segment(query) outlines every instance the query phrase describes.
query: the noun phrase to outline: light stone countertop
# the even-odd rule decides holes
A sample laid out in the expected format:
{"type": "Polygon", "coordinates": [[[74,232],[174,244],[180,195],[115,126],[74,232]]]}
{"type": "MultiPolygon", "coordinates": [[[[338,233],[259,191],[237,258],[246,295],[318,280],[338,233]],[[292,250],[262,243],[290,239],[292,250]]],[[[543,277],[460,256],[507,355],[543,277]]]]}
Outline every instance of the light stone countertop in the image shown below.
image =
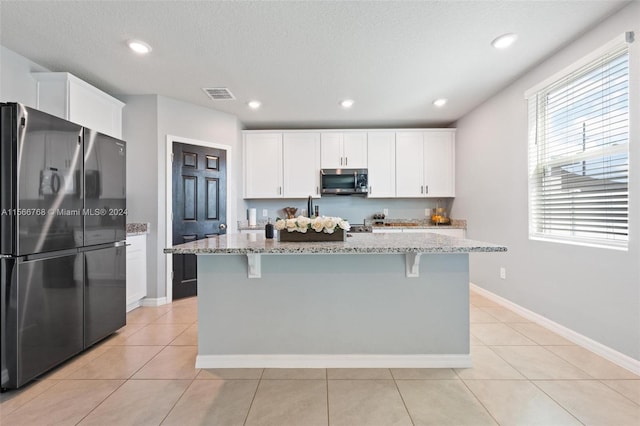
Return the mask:
{"type": "Polygon", "coordinates": [[[460,253],[483,252],[504,252],[508,250],[506,246],[466,239],[462,239],[429,233],[419,234],[360,233],[350,234],[344,242],[279,242],[277,238],[269,240],[260,234],[234,233],[195,241],[164,249],[164,253],[183,254],[253,254],[365,254],[422,253],[460,253]]]}
{"type": "Polygon", "coordinates": [[[375,229],[431,229],[435,228],[448,229],[466,229],[467,227],[466,220],[455,219],[451,219],[451,223],[447,224],[434,224],[428,219],[382,219],[384,220],[365,219],[365,225],[371,225],[375,229]]]}
{"type": "Polygon", "coordinates": [[[149,223],[127,223],[126,226],[126,232],[127,236],[133,236],[137,235],[148,234],[149,232],[149,223]]]}

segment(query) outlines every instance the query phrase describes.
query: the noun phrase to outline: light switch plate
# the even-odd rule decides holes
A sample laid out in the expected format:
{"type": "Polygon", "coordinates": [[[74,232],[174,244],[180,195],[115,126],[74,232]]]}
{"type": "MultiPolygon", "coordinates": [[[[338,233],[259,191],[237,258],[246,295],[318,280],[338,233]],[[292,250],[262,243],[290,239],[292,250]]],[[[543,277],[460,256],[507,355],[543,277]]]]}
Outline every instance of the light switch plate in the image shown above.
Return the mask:
{"type": "Polygon", "coordinates": [[[388,216],[389,212],[388,213],[388,209],[384,208],[386,209],[383,209],[383,214],[386,216],[384,217],[388,216]]]}
{"type": "Polygon", "coordinates": [[[262,215],[263,217],[267,217],[268,215],[268,209],[263,209],[262,211],[262,215]]]}
{"type": "Polygon", "coordinates": [[[500,267],[500,278],[504,280],[505,278],[506,280],[506,268],[504,267],[500,267]]]}

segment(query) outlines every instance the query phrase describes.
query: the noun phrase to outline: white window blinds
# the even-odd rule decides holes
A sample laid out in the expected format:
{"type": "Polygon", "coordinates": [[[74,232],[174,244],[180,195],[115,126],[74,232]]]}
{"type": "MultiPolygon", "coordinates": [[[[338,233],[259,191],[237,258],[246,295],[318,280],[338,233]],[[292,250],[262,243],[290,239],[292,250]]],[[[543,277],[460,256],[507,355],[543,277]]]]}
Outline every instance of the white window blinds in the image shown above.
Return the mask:
{"type": "Polygon", "coordinates": [[[609,46],[593,58],[541,87],[528,93],[529,111],[529,197],[530,237],[626,248],[628,240],[628,176],[629,168],[628,153],[629,131],[629,55],[627,42],[621,41],[609,46]]]}

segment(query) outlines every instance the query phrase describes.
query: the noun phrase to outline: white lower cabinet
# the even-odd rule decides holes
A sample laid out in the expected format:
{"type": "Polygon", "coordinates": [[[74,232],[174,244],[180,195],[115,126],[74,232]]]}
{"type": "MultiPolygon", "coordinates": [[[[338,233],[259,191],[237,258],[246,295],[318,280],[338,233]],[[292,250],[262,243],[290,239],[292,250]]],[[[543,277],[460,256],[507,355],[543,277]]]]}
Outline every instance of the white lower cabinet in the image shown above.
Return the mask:
{"type": "Polygon", "coordinates": [[[403,233],[432,233],[449,236],[457,238],[466,238],[466,230],[459,228],[430,228],[426,229],[403,229],[403,233]]]}
{"type": "Polygon", "coordinates": [[[140,302],[147,294],[146,252],[146,233],[139,235],[135,235],[127,236],[126,265],[126,302],[128,311],[140,306],[140,302]]]}
{"type": "Polygon", "coordinates": [[[401,233],[404,231],[401,229],[385,229],[387,228],[380,229],[374,228],[373,231],[373,233],[401,233]]]}

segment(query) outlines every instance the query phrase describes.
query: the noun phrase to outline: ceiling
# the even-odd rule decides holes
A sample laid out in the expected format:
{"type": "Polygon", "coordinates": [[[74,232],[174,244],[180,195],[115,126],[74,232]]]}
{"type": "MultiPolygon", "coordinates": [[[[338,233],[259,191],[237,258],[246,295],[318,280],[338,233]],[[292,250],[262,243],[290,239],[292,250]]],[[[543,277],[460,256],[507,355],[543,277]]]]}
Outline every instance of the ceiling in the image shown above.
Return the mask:
{"type": "Polygon", "coordinates": [[[16,1],[0,0],[0,44],[53,71],[67,71],[111,94],[159,94],[236,115],[247,129],[301,128],[416,127],[445,126],[457,120],[531,67],[629,2],[615,0],[495,1],[364,1],[354,2],[320,1],[16,1]],[[517,43],[507,50],[495,50],[489,43],[499,35],[511,32],[518,33],[517,43]],[[204,87],[228,87],[237,100],[211,101],[203,91],[204,87]],[[137,56],[126,47],[126,41],[133,38],[145,40],[154,50],[147,56],[137,56]],[[449,100],[446,106],[437,109],[431,102],[440,96],[449,100]],[[252,111],[246,103],[253,98],[262,101],[262,107],[252,111]],[[345,97],[356,101],[348,111],[338,105],[345,97]]]}

